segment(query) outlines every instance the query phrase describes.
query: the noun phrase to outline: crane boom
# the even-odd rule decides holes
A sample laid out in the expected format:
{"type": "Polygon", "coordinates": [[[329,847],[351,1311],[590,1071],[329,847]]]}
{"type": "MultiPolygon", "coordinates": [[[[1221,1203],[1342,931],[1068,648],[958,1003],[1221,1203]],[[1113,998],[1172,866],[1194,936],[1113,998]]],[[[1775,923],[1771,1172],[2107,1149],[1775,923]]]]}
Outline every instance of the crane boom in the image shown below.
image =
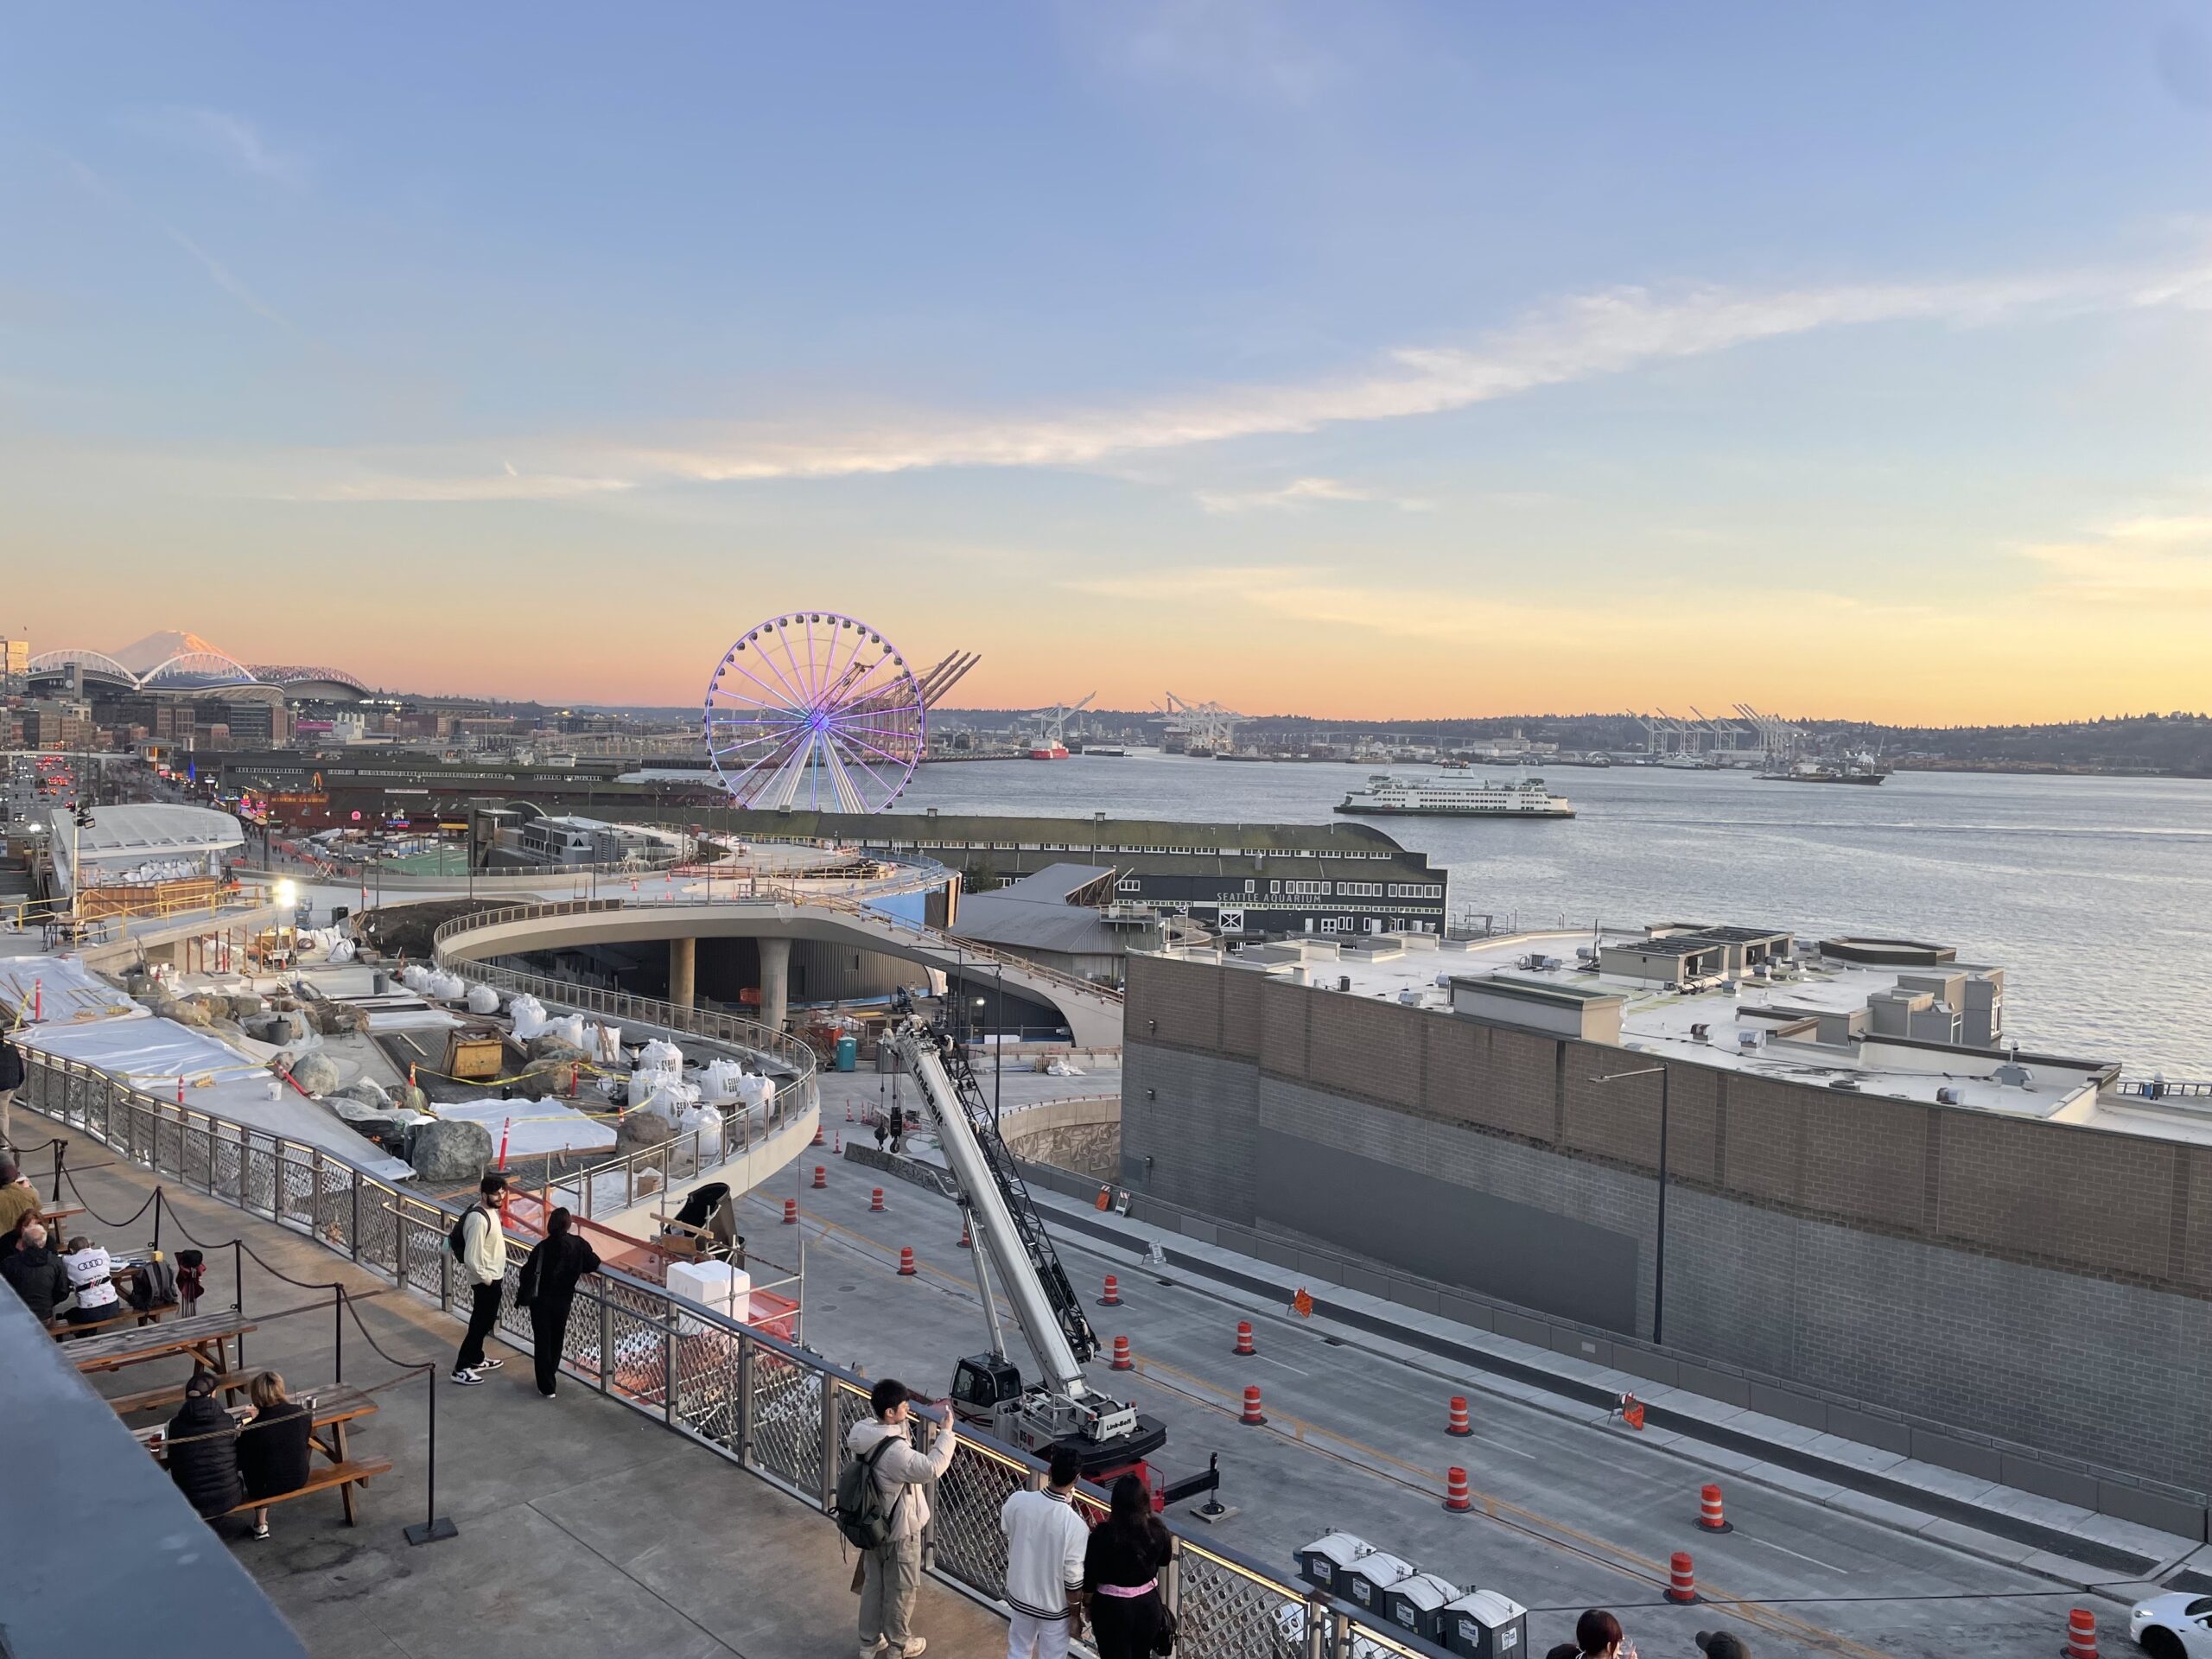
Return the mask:
{"type": "Polygon", "coordinates": [[[1090,1392],[1081,1365],[1098,1352],[1098,1343],[1020,1176],[957,1046],[912,1016],[887,1036],[919,1088],[938,1128],[942,1151],[970,1211],[976,1247],[985,1254],[996,1277],[1006,1290],[1045,1381],[1077,1399],[1090,1392]]]}

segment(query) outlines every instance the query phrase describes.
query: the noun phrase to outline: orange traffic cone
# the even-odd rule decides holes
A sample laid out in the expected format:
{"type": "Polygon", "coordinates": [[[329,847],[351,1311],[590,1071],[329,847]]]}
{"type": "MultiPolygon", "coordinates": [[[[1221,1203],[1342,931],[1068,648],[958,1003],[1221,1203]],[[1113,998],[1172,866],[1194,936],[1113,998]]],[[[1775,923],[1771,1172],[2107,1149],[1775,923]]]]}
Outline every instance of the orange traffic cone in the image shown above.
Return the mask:
{"type": "Polygon", "coordinates": [[[959,1247],[963,1249],[973,1249],[973,1243],[969,1223],[963,1213],[963,1231],[959,1242],[959,1247]]]}

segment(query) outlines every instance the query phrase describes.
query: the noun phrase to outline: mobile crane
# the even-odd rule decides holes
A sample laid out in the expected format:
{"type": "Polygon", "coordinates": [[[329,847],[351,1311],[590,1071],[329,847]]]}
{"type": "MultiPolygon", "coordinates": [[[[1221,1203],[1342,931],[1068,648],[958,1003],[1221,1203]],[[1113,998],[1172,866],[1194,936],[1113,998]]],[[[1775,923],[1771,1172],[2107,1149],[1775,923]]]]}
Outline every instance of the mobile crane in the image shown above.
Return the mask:
{"type": "MultiPolygon", "coordinates": [[[[959,1358],[949,1397],[957,1417],[1042,1457],[1064,1446],[1077,1452],[1084,1479],[1103,1483],[1134,1471],[1158,1492],[1145,1460],[1166,1441],[1166,1426],[1090,1386],[1082,1369],[1100,1346],[963,1054],[950,1034],[922,1020],[902,995],[882,1039],[917,1084],[935,1127],[971,1232],[977,1285],[989,1332],[990,1351],[959,1358]],[[1002,1284],[1039,1371],[1035,1382],[1026,1382],[1007,1354],[992,1285],[994,1273],[1002,1284]]],[[[1190,1491],[1211,1490],[1211,1478],[1181,1484],[1190,1491]]]]}

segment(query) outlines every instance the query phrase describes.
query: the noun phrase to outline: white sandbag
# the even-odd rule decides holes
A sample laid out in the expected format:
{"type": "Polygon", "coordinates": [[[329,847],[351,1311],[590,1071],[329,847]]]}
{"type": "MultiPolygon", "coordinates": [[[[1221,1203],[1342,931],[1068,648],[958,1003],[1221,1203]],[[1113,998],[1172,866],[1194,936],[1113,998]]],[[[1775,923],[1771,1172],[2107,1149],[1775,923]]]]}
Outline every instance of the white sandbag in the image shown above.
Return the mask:
{"type": "Polygon", "coordinates": [[[737,1079],[738,1096],[750,1107],[756,1107],[765,1109],[772,1108],[776,1092],[774,1080],[764,1076],[748,1073],[737,1079]]]}
{"type": "Polygon", "coordinates": [[[621,1027],[608,1025],[598,1026],[600,1048],[598,1052],[602,1063],[615,1064],[620,1054],[621,1038],[621,1027]]]}
{"type": "Polygon", "coordinates": [[[1087,1075],[1065,1059],[1054,1059],[1046,1068],[1046,1073],[1051,1076],[1066,1077],[1087,1075]]]}
{"type": "Polygon", "coordinates": [[[628,1103],[632,1108],[642,1106],[659,1094],[683,1086],[680,1074],[664,1069],[639,1067],[630,1074],[627,1088],[628,1103]]]}
{"type": "Polygon", "coordinates": [[[687,1107],[677,1122],[678,1134],[689,1135],[696,1133],[698,1160],[702,1164],[719,1161],[721,1154],[721,1121],[719,1114],[708,1106],[702,1104],[687,1107]]]}
{"type": "Polygon", "coordinates": [[[497,993],[486,985],[478,984],[469,987],[467,996],[467,1005],[470,1012],[480,1014],[489,1014],[498,1012],[499,998],[497,993]]]}
{"type": "Polygon", "coordinates": [[[508,1007],[512,1023],[512,1034],[519,1040],[526,1041],[543,1032],[548,1021],[543,1004],[528,994],[518,994],[508,1007]]]}
{"type": "Polygon", "coordinates": [[[352,961],[355,958],[357,949],[355,942],[350,938],[340,938],[334,942],[327,950],[327,960],[333,963],[340,963],[352,961]]]}
{"type": "Polygon", "coordinates": [[[697,1077],[703,1096],[709,1102],[724,1103],[739,1097],[739,1080],[743,1075],[741,1065],[726,1058],[717,1058],[709,1062],[697,1077]]]}
{"type": "Polygon", "coordinates": [[[546,1021],[543,1028],[543,1034],[552,1036],[582,1051],[586,1047],[586,1025],[581,1015],[571,1014],[562,1018],[546,1021]]]}
{"type": "Polygon", "coordinates": [[[659,1039],[651,1039],[645,1044],[639,1053],[639,1069],[682,1071],[684,1063],[682,1051],[674,1045],[659,1039]]]}
{"type": "Polygon", "coordinates": [[[401,970],[400,977],[402,984],[407,988],[420,994],[424,993],[430,980],[430,971],[419,963],[410,963],[401,970]]]}

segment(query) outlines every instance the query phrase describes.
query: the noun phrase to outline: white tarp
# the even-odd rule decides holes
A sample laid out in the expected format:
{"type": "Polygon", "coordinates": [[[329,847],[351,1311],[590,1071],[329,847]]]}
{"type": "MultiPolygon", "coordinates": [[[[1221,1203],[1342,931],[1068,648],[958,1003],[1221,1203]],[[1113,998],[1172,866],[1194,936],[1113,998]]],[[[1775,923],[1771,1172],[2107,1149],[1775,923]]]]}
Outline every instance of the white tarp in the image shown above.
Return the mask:
{"type": "Polygon", "coordinates": [[[62,1025],[145,1016],[145,1008],[89,970],[74,957],[27,956],[0,958],[0,1026],[32,1021],[35,1005],[41,1024],[62,1025]]]}
{"type": "Polygon", "coordinates": [[[435,1116],[448,1120],[463,1119],[481,1123],[490,1134],[496,1154],[505,1126],[509,1160],[563,1151],[611,1151],[616,1144],[614,1125],[591,1118],[564,1100],[545,1099],[504,1101],[492,1099],[467,1103],[441,1103],[434,1108],[435,1116]]]}

